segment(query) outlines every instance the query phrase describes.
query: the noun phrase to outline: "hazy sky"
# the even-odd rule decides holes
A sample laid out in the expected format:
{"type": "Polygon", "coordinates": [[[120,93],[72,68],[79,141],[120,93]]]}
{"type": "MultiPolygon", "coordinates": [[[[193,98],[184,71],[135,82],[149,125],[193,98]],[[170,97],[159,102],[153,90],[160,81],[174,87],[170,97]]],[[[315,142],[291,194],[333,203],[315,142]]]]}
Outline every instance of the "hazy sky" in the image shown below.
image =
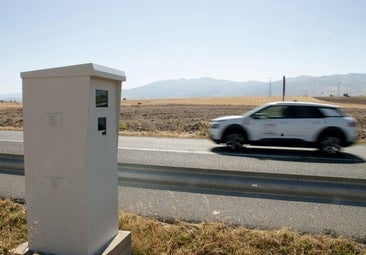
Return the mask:
{"type": "Polygon", "coordinates": [[[366,0],[179,0],[57,0],[0,0],[0,94],[22,90],[20,72],[53,67],[86,63],[94,63],[125,71],[127,77],[126,88],[131,88],[159,80],[185,78],[210,77],[238,81],[257,80],[264,81],[281,79],[283,74],[289,77],[304,75],[323,75],[366,72],[366,0]]]}

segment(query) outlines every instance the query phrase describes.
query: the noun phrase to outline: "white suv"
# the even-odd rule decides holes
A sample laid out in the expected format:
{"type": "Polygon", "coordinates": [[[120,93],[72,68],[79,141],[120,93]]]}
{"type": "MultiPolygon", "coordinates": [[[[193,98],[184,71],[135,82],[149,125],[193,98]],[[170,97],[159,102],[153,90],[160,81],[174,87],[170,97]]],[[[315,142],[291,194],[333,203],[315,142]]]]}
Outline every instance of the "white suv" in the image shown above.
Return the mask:
{"type": "Polygon", "coordinates": [[[209,128],[209,134],[211,139],[217,143],[226,143],[229,148],[236,150],[247,144],[251,145],[274,146],[299,147],[307,147],[318,148],[323,152],[329,154],[334,154],[340,151],[341,147],[349,146],[355,142],[356,138],[356,133],[355,128],[356,122],[352,117],[347,117],[343,111],[337,106],[325,104],[298,102],[277,102],[263,105],[252,110],[241,116],[230,116],[213,119],[210,123],[209,128]]]}

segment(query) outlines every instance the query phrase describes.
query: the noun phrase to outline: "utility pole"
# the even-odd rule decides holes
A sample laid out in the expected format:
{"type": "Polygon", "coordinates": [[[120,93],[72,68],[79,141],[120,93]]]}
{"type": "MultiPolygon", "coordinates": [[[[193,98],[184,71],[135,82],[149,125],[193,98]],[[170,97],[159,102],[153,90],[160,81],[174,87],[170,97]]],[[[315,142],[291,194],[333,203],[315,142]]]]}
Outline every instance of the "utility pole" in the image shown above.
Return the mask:
{"type": "Polygon", "coordinates": [[[283,88],[282,97],[282,101],[284,101],[285,97],[286,82],[286,79],[284,75],[283,78],[283,88]]]}
{"type": "Polygon", "coordinates": [[[269,97],[273,96],[272,95],[271,81],[272,77],[269,77],[269,97]]]}

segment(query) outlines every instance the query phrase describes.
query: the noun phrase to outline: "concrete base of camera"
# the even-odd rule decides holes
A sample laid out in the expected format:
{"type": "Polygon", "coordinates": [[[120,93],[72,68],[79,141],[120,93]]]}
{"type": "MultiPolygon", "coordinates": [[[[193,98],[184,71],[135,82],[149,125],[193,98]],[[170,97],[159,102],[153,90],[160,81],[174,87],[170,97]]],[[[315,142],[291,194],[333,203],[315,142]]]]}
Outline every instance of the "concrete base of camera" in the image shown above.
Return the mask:
{"type": "MultiPolygon", "coordinates": [[[[95,255],[131,255],[132,253],[132,248],[131,233],[127,231],[119,231],[117,235],[104,247],[102,249],[95,253],[95,255]]],[[[13,250],[12,251],[13,254],[26,255],[32,255],[36,252],[28,250],[28,242],[25,242],[13,250]]],[[[35,254],[44,255],[49,255],[46,253],[38,252],[35,254]]]]}

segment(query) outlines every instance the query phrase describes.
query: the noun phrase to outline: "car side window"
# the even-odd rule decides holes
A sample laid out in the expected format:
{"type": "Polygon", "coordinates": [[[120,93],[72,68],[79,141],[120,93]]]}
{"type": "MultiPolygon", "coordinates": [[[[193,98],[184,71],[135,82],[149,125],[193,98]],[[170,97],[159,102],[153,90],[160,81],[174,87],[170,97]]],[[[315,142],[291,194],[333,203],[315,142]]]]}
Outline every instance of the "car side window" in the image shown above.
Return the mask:
{"type": "Polygon", "coordinates": [[[297,106],[293,108],[296,108],[296,118],[323,118],[324,116],[320,110],[316,107],[310,106],[297,106]]]}
{"type": "Polygon", "coordinates": [[[274,106],[270,106],[263,109],[257,112],[252,115],[253,117],[258,119],[279,118],[288,118],[292,119],[301,118],[323,118],[324,114],[317,107],[309,106],[304,106],[282,105],[276,105],[274,106]]]}
{"type": "Polygon", "coordinates": [[[283,108],[285,107],[276,105],[274,106],[270,106],[263,109],[257,112],[252,115],[255,118],[265,119],[268,118],[283,118],[283,108]]]}
{"type": "Polygon", "coordinates": [[[298,113],[297,112],[297,108],[292,106],[284,106],[283,109],[283,117],[286,118],[296,118],[298,113]]]}

